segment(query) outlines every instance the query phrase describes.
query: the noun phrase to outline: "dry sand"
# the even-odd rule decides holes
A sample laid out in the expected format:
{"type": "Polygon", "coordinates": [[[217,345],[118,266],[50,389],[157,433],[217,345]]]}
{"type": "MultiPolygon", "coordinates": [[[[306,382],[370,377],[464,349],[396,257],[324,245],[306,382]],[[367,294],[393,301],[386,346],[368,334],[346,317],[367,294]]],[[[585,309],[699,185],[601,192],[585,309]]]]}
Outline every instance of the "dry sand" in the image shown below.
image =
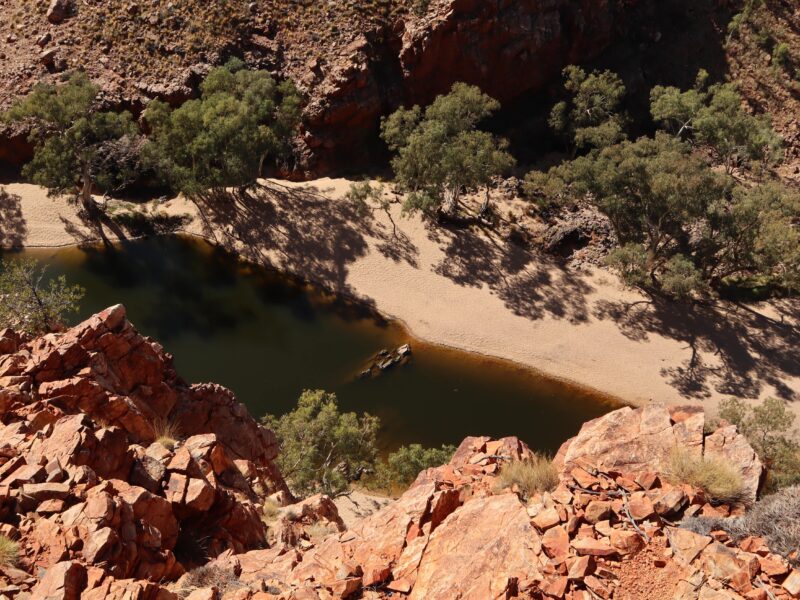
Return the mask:
{"type": "MultiPolygon", "coordinates": [[[[270,265],[366,301],[386,315],[403,321],[415,336],[431,342],[511,360],[547,374],[612,395],[628,403],[698,401],[712,409],[720,399],[731,396],[752,399],[775,395],[791,400],[800,399],[800,302],[784,301],[743,306],[723,302],[713,306],[690,306],[653,302],[638,292],[625,288],[613,274],[599,268],[576,272],[478,228],[452,230],[428,226],[417,217],[402,217],[398,205],[391,208],[398,234],[394,237],[389,219],[380,211],[360,217],[349,202],[342,199],[350,184],[345,180],[323,179],[307,183],[269,182],[270,190],[244,199],[203,203],[201,209],[180,197],[161,204],[158,209],[172,215],[193,215],[185,230],[238,252],[247,260],[270,265]]],[[[97,238],[63,199],[49,199],[41,189],[24,183],[5,186],[11,197],[1,215],[3,245],[48,246],[68,245],[97,238]]]]}

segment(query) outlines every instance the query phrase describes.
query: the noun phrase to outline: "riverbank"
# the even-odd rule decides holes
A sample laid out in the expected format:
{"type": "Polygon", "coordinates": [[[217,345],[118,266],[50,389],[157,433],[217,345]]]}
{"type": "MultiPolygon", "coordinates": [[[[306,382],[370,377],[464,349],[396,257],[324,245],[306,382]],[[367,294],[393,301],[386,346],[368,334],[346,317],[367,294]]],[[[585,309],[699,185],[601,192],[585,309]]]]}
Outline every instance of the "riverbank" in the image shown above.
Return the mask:
{"type": "MultiPolygon", "coordinates": [[[[623,287],[617,278],[604,270],[591,268],[576,272],[478,227],[454,230],[429,226],[416,217],[404,218],[395,204],[390,212],[397,229],[382,211],[362,216],[344,197],[349,181],[325,179],[302,184],[276,182],[253,196],[210,200],[197,205],[180,198],[149,206],[150,215],[159,212],[187,232],[204,237],[257,263],[267,264],[363,300],[387,316],[401,320],[415,336],[431,342],[511,360],[544,373],[613,395],[631,404],[695,400],[712,409],[724,397],[762,398],[773,394],[795,400],[800,392],[800,363],[796,354],[800,308],[795,300],[745,306],[722,303],[712,307],[653,302],[637,292],[623,287]]],[[[0,222],[3,246],[60,246],[90,241],[98,237],[63,199],[50,199],[39,187],[12,183],[0,222]]],[[[125,208],[111,202],[113,211],[125,208]]]]}

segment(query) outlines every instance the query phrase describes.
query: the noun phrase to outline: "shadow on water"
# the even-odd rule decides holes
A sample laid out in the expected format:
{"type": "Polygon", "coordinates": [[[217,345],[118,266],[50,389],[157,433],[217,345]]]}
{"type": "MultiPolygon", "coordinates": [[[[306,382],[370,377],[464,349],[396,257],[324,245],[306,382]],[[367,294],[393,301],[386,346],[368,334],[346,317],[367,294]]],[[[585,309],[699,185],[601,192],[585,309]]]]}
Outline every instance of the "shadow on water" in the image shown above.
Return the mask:
{"type": "Polygon", "coordinates": [[[70,281],[82,285],[87,291],[79,317],[85,317],[114,303],[125,303],[130,320],[145,334],[157,338],[174,357],[178,372],[190,382],[214,381],[230,387],[255,415],[290,411],[302,389],[319,388],[336,392],[344,409],[375,413],[383,423],[382,443],[388,448],[415,441],[426,444],[457,443],[467,435],[518,435],[535,448],[552,452],[584,422],[609,410],[615,406],[585,391],[543,377],[510,363],[447,349],[412,340],[412,361],[371,380],[356,377],[371,356],[383,348],[393,348],[410,340],[403,328],[376,315],[369,306],[353,303],[268,270],[242,263],[226,252],[192,239],[172,236],[124,243],[112,250],[94,247],[53,250],[31,250],[16,255],[34,256],[48,265],[49,276],[65,274],[70,281]]]}

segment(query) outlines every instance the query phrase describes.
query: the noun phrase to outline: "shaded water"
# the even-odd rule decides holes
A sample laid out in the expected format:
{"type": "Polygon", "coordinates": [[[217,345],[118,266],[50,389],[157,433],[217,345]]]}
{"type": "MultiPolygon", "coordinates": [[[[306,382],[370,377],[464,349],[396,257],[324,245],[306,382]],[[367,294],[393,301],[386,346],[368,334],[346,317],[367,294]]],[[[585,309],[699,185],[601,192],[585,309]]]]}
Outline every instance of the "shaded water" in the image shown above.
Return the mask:
{"type": "Polygon", "coordinates": [[[231,388],[255,416],[291,410],[303,388],[320,388],[337,393],[342,409],[370,412],[380,417],[383,427],[381,442],[388,449],[411,441],[426,444],[457,443],[467,435],[517,435],[536,448],[553,452],[586,421],[615,407],[584,391],[541,376],[512,364],[410,340],[401,326],[383,320],[367,311],[273,272],[242,264],[234,257],[203,242],[177,237],[133,241],[110,251],[101,248],[29,250],[13,256],[33,256],[48,265],[47,276],[63,275],[87,289],[79,314],[82,319],[114,303],[125,303],[129,318],[141,332],[157,339],[174,355],[178,373],[189,382],[213,381],[231,388]],[[356,378],[368,358],[382,348],[393,348],[409,340],[413,346],[412,361],[371,380],[356,378]]]}

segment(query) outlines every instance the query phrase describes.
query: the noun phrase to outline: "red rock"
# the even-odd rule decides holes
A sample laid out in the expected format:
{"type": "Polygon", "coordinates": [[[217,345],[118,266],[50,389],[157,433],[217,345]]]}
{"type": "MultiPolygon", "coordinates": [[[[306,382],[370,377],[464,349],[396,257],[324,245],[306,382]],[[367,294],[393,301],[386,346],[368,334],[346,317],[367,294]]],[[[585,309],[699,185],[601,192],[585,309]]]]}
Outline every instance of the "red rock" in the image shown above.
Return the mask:
{"type": "Polygon", "coordinates": [[[541,542],[542,547],[547,555],[551,558],[556,560],[563,561],[569,553],[569,547],[570,543],[568,534],[563,526],[556,526],[546,531],[542,537],[541,542]]]}
{"type": "Polygon", "coordinates": [[[32,590],[31,600],[79,600],[86,583],[86,569],[77,562],[66,561],[57,564],[48,569],[40,581],[32,590]]]}
{"type": "Polygon", "coordinates": [[[766,556],[759,556],[759,561],[760,569],[769,576],[775,578],[785,575],[789,571],[789,567],[787,563],[779,557],[774,555],[770,555],[766,556]]]}
{"type": "Polygon", "coordinates": [[[539,511],[532,519],[533,524],[540,530],[544,531],[557,524],[561,521],[558,511],[552,508],[539,511]]]}
{"type": "Polygon", "coordinates": [[[186,506],[198,512],[204,512],[210,509],[214,502],[215,498],[215,490],[205,481],[201,479],[193,478],[189,480],[186,490],[185,501],[186,506]]]}
{"type": "Polygon", "coordinates": [[[568,582],[567,577],[559,576],[552,576],[545,579],[540,586],[540,590],[547,596],[553,598],[564,598],[568,582]]]}
{"type": "Polygon", "coordinates": [[[684,492],[679,488],[671,488],[658,495],[653,502],[653,507],[656,513],[661,516],[667,516],[676,513],[686,506],[688,500],[684,492]]]}
{"type": "Polygon", "coordinates": [[[619,554],[624,556],[635,553],[642,549],[645,545],[642,537],[637,533],[633,531],[621,530],[613,530],[610,537],[610,542],[612,547],[617,550],[619,554]]]}
{"type": "Polygon", "coordinates": [[[609,517],[611,513],[611,503],[607,501],[593,500],[586,506],[584,516],[585,521],[593,524],[609,517]]]}
{"type": "Polygon", "coordinates": [[[782,586],[788,593],[794,597],[800,597],[800,571],[796,569],[791,572],[787,578],[783,581],[782,586]]]}
{"type": "Polygon", "coordinates": [[[567,563],[568,567],[568,579],[575,580],[581,580],[587,575],[593,573],[595,566],[595,559],[591,556],[587,555],[585,556],[580,556],[569,559],[567,563]]]}
{"type": "Polygon", "coordinates": [[[713,540],[708,536],[702,536],[686,529],[676,528],[669,530],[668,540],[673,551],[675,557],[685,565],[691,563],[713,540]]]}
{"type": "Polygon", "coordinates": [[[649,497],[643,492],[636,492],[631,494],[628,500],[628,509],[632,518],[637,521],[640,521],[648,518],[654,515],[655,511],[652,503],[649,497]]]}
{"type": "Polygon", "coordinates": [[[608,542],[604,540],[597,540],[588,538],[572,540],[571,545],[574,548],[578,555],[587,555],[605,557],[617,554],[617,550],[608,542]]]}

